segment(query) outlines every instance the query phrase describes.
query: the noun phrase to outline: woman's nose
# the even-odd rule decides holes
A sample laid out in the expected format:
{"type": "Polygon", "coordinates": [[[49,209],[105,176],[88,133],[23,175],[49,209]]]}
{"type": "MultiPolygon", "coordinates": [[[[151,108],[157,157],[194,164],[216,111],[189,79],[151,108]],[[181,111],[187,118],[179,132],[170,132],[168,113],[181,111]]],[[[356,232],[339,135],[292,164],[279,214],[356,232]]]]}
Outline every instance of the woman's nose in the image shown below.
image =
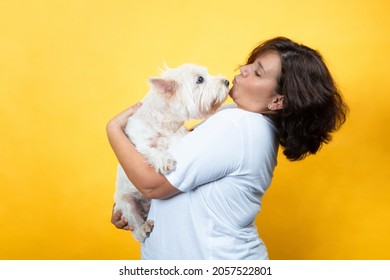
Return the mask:
{"type": "Polygon", "coordinates": [[[242,76],[246,77],[248,74],[248,72],[247,65],[242,66],[240,68],[240,72],[242,76]]]}

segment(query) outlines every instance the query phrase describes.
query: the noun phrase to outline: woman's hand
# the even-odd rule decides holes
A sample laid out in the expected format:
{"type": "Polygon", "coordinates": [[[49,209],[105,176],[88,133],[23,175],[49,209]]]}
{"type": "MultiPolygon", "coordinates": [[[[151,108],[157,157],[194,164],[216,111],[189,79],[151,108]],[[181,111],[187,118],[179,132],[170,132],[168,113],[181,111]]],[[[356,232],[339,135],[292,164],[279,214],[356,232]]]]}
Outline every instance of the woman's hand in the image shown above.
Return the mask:
{"type": "Polygon", "coordinates": [[[107,125],[107,130],[112,129],[118,129],[124,130],[125,127],[128,121],[128,118],[131,117],[142,104],[143,103],[139,102],[134,105],[130,107],[124,111],[120,113],[109,121],[107,125]]]}
{"type": "Polygon", "coordinates": [[[129,227],[128,222],[126,218],[122,217],[122,213],[121,211],[117,211],[115,212],[113,207],[111,222],[116,228],[120,229],[133,231],[134,230],[130,225],[129,227]]]}

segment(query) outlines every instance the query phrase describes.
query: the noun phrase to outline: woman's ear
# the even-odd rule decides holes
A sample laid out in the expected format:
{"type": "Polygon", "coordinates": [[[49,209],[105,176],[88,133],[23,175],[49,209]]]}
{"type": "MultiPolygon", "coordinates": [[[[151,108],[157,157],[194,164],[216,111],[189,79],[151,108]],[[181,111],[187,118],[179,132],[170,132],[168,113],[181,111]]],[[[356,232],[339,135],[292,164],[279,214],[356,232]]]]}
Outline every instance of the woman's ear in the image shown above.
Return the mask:
{"type": "Polygon", "coordinates": [[[272,102],[268,104],[268,109],[274,111],[283,109],[283,106],[284,96],[280,95],[277,95],[272,101],[272,102]]]}

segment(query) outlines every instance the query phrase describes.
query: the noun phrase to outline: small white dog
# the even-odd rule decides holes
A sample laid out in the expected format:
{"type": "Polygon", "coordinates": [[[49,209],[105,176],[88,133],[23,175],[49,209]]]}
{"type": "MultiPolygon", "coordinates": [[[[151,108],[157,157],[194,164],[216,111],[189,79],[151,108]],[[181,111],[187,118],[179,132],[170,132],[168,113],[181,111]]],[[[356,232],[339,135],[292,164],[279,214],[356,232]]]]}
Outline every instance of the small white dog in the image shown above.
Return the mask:
{"type": "MultiPolygon", "coordinates": [[[[170,145],[187,133],[184,121],[192,119],[200,119],[211,115],[227,98],[229,82],[222,76],[210,76],[204,67],[191,64],[185,64],[177,68],[167,68],[160,77],[153,77],[149,79],[151,89],[142,102],[142,106],[129,118],[125,132],[140,153],[144,155],[148,162],[155,167],[156,171],[165,174],[173,170],[176,162],[168,152],[170,145]]],[[[151,220],[145,221],[150,207],[150,200],[144,197],[133,185],[128,179],[121,166],[118,165],[114,211],[121,210],[129,225],[134,228],[133,237],[140,242],[144,242],[152,230],[154,222],[151,220]]]]}

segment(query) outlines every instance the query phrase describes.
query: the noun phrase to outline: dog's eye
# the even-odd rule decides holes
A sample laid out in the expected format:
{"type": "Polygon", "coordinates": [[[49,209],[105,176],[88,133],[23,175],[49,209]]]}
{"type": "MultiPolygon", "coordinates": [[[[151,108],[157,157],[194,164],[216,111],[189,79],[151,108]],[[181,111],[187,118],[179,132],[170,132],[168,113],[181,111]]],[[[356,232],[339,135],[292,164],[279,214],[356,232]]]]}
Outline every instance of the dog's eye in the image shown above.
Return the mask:
{"type": "Polygon", "coordinates": [[[199,76],[196,83],[199,84],[203,83],[204,82],[204,78],[201,76],[199,76]]]}

